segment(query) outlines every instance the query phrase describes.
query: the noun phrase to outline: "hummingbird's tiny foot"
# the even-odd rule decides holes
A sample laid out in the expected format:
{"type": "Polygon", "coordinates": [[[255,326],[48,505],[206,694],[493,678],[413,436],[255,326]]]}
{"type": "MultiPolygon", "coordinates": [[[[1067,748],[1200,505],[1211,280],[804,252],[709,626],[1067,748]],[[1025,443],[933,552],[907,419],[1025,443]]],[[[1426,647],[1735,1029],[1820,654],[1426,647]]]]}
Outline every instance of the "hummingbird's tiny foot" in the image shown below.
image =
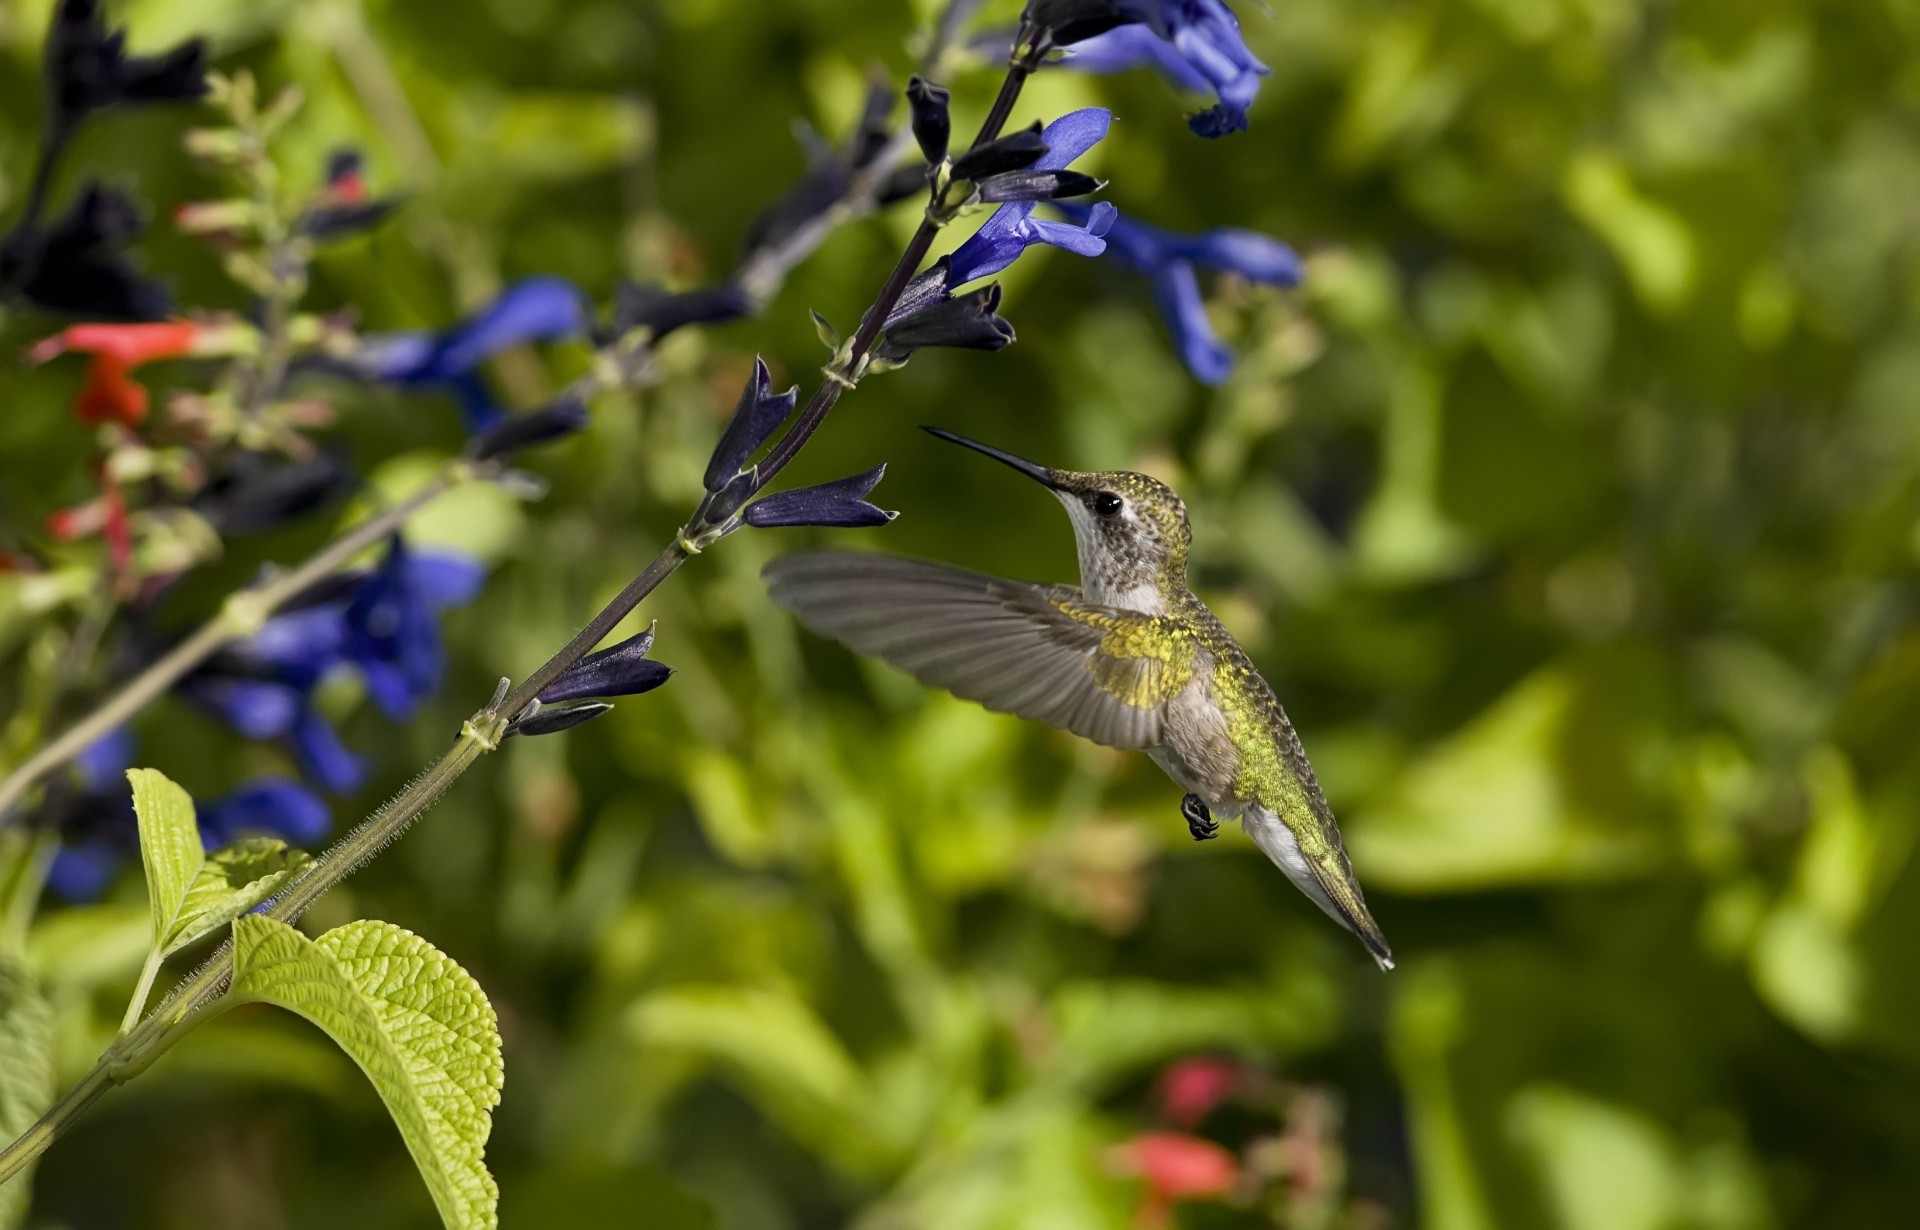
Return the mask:
{"type": "Polygon", "coordinates": [[[1219,825],[1212,817],[1204,801],[1197,794],[1187,793],[1181,802],[1181,812],[1187,823],[1192,837],[1197,841],[1204,841],[1217,836],[1219,825]]]}

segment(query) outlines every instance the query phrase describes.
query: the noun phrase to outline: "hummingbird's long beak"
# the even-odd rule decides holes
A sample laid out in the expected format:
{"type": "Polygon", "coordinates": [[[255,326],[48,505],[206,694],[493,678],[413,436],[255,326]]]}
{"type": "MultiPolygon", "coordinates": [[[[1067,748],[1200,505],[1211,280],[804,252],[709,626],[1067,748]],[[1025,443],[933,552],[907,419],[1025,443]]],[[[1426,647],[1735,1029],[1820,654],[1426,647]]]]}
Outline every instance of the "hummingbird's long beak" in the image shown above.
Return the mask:
{"type": "Polygon", "coordinates": [[[981,453],[998,461],[1037,481],[1052,490],[1060,490],[1060,483],[1054,478],[1054,471],[1002,450],[936,427],[923,426],[923,430],[936,437],[981,453]]]}

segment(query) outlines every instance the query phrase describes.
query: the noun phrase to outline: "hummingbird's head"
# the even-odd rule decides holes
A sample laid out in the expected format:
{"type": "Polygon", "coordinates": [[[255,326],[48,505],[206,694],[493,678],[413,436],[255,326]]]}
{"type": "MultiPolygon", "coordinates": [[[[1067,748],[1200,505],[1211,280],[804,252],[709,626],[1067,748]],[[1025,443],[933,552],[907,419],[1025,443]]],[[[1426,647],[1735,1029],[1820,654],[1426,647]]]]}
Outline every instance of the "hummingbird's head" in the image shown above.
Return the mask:
{"type": "Polygon", "coordinates": [[[1048,468],[958,435],[929,426],[928,433],[988,455],[1048,487],[1067,509],[1075,531],[1083,586],[1091,599],[1130,609],[1152,609],[1173,590],[1184,586],[1191,533],[1184,504],[1169,486],[1147,475],[1128,471],[1078,472],[1048,468]]]}

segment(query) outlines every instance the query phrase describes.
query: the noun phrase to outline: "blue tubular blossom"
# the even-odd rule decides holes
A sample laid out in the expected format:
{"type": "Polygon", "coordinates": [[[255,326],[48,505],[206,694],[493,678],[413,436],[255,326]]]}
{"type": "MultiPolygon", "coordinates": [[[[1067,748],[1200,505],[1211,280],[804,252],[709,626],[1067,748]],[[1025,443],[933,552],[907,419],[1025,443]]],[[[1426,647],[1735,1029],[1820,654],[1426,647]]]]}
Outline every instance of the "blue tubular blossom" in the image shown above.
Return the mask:
{"type": "Polygon", "coordinates": [[[60,845],[48,869],[47,886],[64,901],[77,902],[95,900],[104,892],[121,863],[138,849],[136,821],[123,772],[133,763],[134,745],[131,733],[121,726],[90,745],[74,759],[74,776],[78,788],[59,811],[60,845]]]}
{"type": "Polygon", "coordinates": [[[527,343],[568,339],[588,335],[592,322],[585,298],[572,284],[555,277],[533,277],[511,284],[489,305],[442,333],[406,332],[368,337],[353,366],[361,377],[404,387],[449,388],[460,398],[471,429],[478,431],[492,425],[501,415],[479,377],[478,367],[494,354],[527,343]]]}
{"type": "Polygon", "coordinates": [[[263,777],[250,780],[226,795],[198,807],[197,816],[203,843],[208,850],[218,849],[248,835],[263,834],[278,837],[298,846],[313,845],[326,835],[331,826],[329,810],[323,799],[302,785],[283,777],[263,777]]]}
{"type": "MultiPolygon", "coordinates": [[[[63,799],[57,816],[62,841],[49,868],[48,885],[61,899],[77,902],[98,899],[123,864],[138,854],[138,828],[125,773],[134,760],[134,740],[123,726],[84,750],[74,761],[75,792],[63,799]]],[[[197,815],[202,842],[208,850],[218,849],[245,835],[257,833],[280,837],[295,845],[311,845],[325,836],[331,824],[327,806],[314,792],[286,779],[265,777],[248,782],[226,796],[198,806],[197,815]]]]}
{"type": "Polygon", "coordinates": [[[223,652],[177,685],[181,694],[252,740],[288,740],[306,776],[335,794],[355,790],[365,775],[360,759],[344,746],[334,728],[313,706],[314,691],[331,671],[352,666],[360,672],[375,703],[392,718],[405,719],[438,683],[445,664],[436,615],[444,607],[467,601],[477,592],[484,573],[479,561],[453,552],[410,551],[395,539],[382,563],[329,601],[271,617],[255,635],[223,652]]]}
{"type": "Polygon", "coordinates": [[[437,617],[441,609],[470,601],[484,581],[484,567],[471,557],[447,552],[412,552],[395,535],[385,558],[345,610],[343,656],[361,671],[374,702],[396,722],[411,717],[419,702],[436,689],[444,670],[444,652],[437,617]]]}
{"type": "Polygon", "coordinates": [[[1150,0],[1140,6],[1146,9],[1146,25],[1122,25],[1075,44],[1067,65],[1085,71],[1108,74],[1140,66],[1152,66],[1183,90],[1214,93],[1218,104],[1189,118],[1189,127],[1201,137],[1218,137],[1247,128],[1247,113],[1270,69],[1250,53],[1243,39],[1237,18],[1222,0],[1150,0]]]}
{"type": "MultiPolygon", "coordinates": [[[[1117,211],[1104,201],[1088,210],[1081,225],[1069,225],[1032,217],[1036,202],[1022,199],[1001,205],[982,227],[951,255],[949,289],[1005,269],[1030,245],[1041,242],[1085,256],[1096,256],[1105,250],[1104,236],[1117,211]]],[[[1101,108],[1088,108],[1068,113],[1047,126],[1042,135],[1049,151],[1031,165],[1036,172],[1062,171],[1106,135],[1111,123],[1111,112],[1101,108]]]]}
{"type": "MultiPolygon", "coordinates": [[[[1291,247],[1271,237],[1239,228],[1218,228],[1195,235],[1181,235],[1129,219],[1119,219],[1106,232],[1107,252],[1114,262],[1147,275],[1185,363],[1203,383],[1214,386],[1225,380],[1234,365],[1234,353],[1219,342],[1209,322],[1195,271],[1196,264],[1239,275],[1256,282],[1289,287],[1298,284],[1303,273],[1299,257],[1291,247]]],[[[1055,203],[1051,206],[1071,219],[1086,219],[1092,211],[1075,204],[1055,203]]]]}

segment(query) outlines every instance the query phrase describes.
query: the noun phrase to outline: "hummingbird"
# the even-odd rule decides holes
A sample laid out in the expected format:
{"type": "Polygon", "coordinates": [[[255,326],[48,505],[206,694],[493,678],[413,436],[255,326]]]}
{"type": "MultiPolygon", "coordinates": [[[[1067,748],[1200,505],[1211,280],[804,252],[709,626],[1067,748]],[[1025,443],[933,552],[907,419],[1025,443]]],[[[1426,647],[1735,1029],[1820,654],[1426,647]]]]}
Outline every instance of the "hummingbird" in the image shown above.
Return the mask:
{"type": "Polygon", "coordinates": [[[1222,624],[1187,586],[1191,532],[1184,504],[1169,486],[1133,471],[1079,472],[1050,468],[948,431],[927,427],[928,433],[995,459],[1042,484],[1064,504],[1075,531],[1081,584],[1049,586],[994,577],[931,562],[874,553],[812,552],[778,557],[763,570],[773,599],[815,631],[896,666],[924,682],[994,710],[1031,718],[1113,748],[1143,750],[1185,792],[1180,811],[1196,841],[1216,836],[1219,816],[1239,820],[1243,829],[1297,888],[1358,938],[1383,970],[1394,967],[1390,948],[1365,903],[1333,815],[1296,733],[1268,683],[1222,624]]]}

